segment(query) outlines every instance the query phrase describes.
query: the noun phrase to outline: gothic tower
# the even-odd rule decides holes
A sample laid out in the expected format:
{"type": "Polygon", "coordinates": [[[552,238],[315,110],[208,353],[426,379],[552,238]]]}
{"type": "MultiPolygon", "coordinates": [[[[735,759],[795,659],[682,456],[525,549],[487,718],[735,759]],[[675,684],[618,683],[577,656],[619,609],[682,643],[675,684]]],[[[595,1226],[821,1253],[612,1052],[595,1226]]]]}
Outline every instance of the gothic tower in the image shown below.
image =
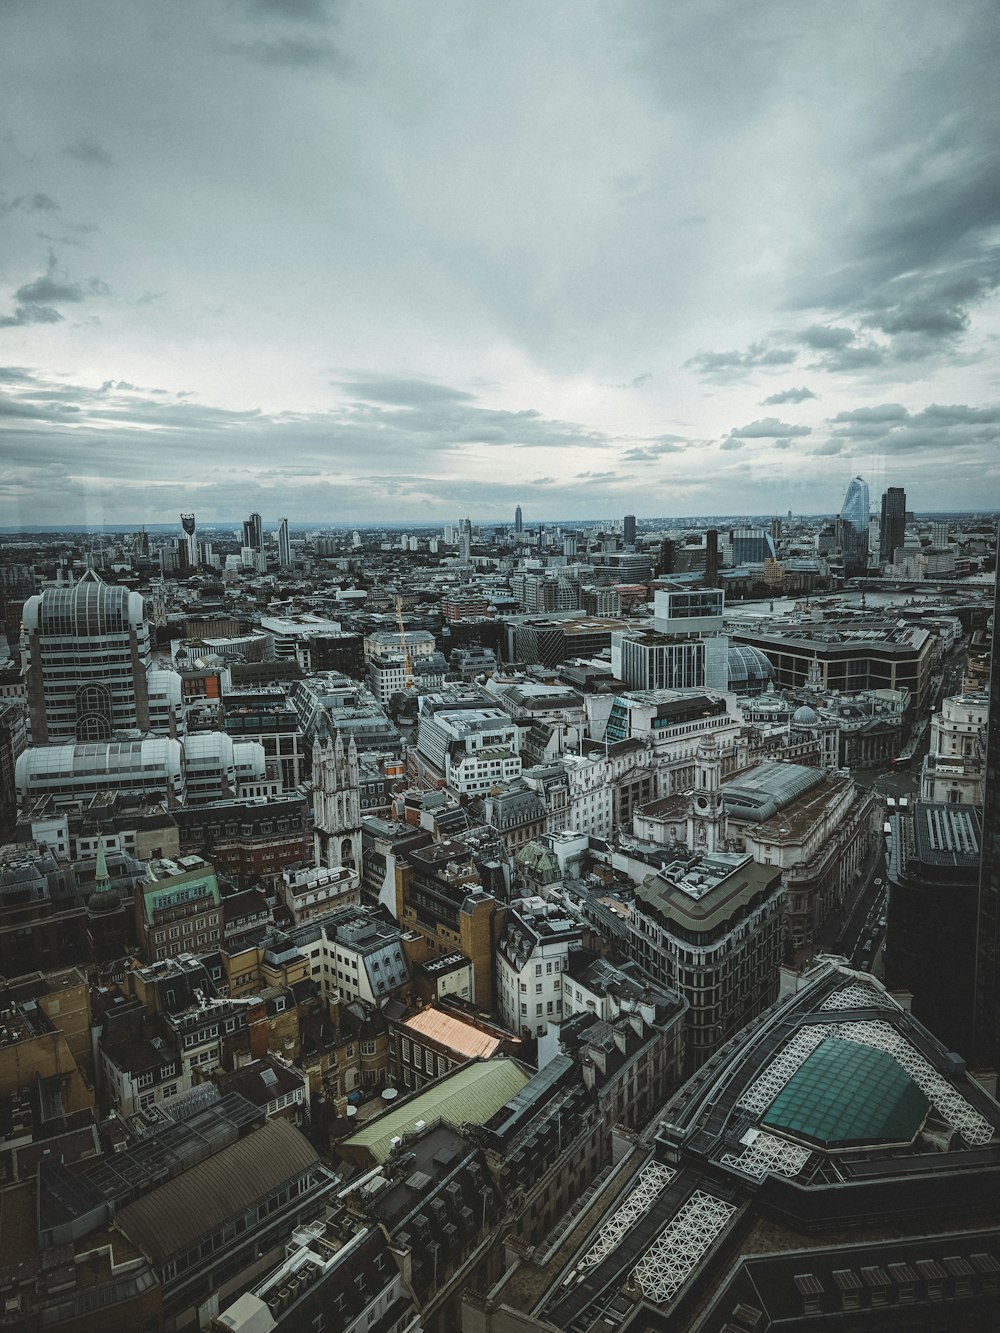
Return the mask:
{"type": "Polygon", "coordinates": [[[315,743],[313,754],[314,848],[316,866],[323,868],[346,867],[360,871],[362,846],[358,758],[356,744],[352,736],[346,748],[338,731],[332,741],[329,734],[315,743]]]}
{"type": "Polygon", "coordinates": [[[695,786],[688,803],[686,839],[690,848],[711,853],[721,850],[725,841],[726,827],[721,781],[721,757],[717,741],[714,737],[705,737],[699,741],[696,753],[695,786]]]}

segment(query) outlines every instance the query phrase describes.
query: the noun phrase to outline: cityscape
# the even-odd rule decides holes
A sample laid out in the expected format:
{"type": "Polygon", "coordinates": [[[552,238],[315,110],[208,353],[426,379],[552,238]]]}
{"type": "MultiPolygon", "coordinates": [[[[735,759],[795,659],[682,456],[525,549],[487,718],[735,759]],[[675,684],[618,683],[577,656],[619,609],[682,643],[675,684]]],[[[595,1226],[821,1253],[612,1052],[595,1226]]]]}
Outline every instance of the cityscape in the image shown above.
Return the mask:
{"type": "Polygon", "coordinates": [[[1000,417],[996,11],[986,4],[645,4],[229,0],[224,4],[52,0],[0,9],[0,1218],[0,1331],[67,1333],[897,1333],[990,1329],[1000,1320],[1000,417]]]}

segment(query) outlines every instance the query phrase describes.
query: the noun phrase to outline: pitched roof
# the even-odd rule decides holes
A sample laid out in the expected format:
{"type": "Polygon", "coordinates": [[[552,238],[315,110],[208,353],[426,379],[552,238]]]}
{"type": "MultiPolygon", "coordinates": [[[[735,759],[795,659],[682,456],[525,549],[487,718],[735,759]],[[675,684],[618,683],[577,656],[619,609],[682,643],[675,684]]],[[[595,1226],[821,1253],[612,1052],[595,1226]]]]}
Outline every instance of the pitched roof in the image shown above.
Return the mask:
{"type": "Polygon", "coordinates": [[[216,1229],[229,1218],[245,1211],[320,1160],[306,1138],[286,1120],[271,1120],[261,1127],[120,1210],[115,1216],[115,1225],[158,1264],[193,1244],[200,1237],[216,1229]]]}

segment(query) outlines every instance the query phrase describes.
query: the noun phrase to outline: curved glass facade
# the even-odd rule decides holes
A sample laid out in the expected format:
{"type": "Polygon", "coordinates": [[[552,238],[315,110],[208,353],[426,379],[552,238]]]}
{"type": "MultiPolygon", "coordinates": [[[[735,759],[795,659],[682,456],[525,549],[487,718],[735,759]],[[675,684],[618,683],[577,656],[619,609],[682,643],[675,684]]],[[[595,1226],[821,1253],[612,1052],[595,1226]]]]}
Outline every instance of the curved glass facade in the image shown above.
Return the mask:
{"type": "Polygon", "coordinates": [[[850,577],[865,572],[868,561],[868,530],[870,506],[869,486],[861,476],[855,476],[849,484],[838,521],[839,538],[843,556],[845,576],[850,577]]]}

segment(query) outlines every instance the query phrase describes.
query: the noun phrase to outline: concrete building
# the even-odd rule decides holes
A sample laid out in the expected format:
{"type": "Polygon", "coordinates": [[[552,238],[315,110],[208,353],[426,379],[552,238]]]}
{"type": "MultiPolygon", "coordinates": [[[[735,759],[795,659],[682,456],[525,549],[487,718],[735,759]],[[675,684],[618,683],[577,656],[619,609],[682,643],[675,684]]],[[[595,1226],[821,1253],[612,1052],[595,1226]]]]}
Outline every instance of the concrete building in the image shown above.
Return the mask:
{"type": "Polygon", "coordinates": [[[543,1036],[549,1024],[561,1021],[563,975],[568,969],[571,952],[583,947],[583,929],[579,922],[569,917],[565,910],[540,898],[517,900],[510,908],[499,943],[496,960],[497,1011],[506,1027],[529,1038],[543,1036]]]}
{"type": "Polygon", "coordinates": [[[968,805],[919,802],[910,809],[893,814],[889,842],[887,929],[884,963],[886,984],[892,990],[912,993],[912,1013],[948,1048],[971,1058],[975,967],[975,939],[979,865],[983,834],[980,810],[968,805]]]}
{"type": "Polygon", "coordinates": [[[922,800],[934,803],[946,802],[967,805],[981,805],[983,801],[985,769],[985,740],[989,710],[989,699],[987,694],[963,693],[942,700],[940,711],[931,715],[929,747],[921,768],[920,795],[922,800]]]}
{"type": "Polygon", "coordinates": [[[717,1049],[777,999],[784,942],[782,875],[778,869],[756,864],[750,854],[692,854],[679,851],[677,857],[637,887],[628,922],[628,943],[631,955],[644,972],[660,985],[680,992],[688,1002],[686,1069],[694,1073],[717,1049]]]}
{"type": "Polygon", "coordinates": [[[151,664],[149,626],[143,597],[127,588],[105,584],[93,570],[88,570],[76,585],[50,588],[23,603],[23,645],[33,745],[81,742],[108,742],[115,733],[132,730],[147,731],[150,725],[147,674],[151,664]]]}
{"type": "Polygon", "coordinates": [[[207,953],[220,947],[223,939],[221,896],[214,868],[200,856],[190,855],[175,861],[161,860],[148,863],[146,879],[137,887],[135,902],[137,935],[145,958],[150,962],[192,952],[207,953]]]}

